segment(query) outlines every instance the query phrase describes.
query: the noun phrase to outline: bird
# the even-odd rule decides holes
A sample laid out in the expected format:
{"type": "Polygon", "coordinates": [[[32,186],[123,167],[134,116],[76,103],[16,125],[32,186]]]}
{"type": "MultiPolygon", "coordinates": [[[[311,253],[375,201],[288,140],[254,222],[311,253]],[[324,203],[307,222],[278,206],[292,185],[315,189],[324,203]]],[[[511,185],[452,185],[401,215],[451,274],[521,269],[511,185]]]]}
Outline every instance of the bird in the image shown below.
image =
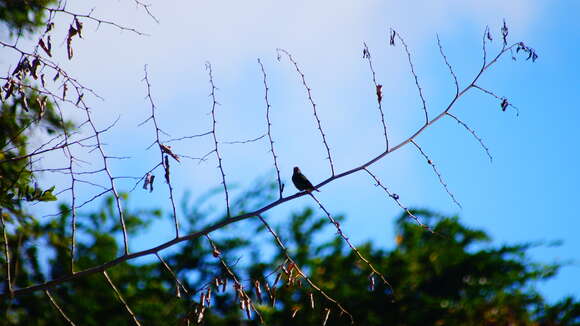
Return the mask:
{"type": "Polygon", "coordinates": [[[302,173],[298,167],[294,167],[293,170],[292,180],[296,188],[301,191],[305,191],[310,192],[315,191],[320,192],[319,190],[315,188],[312,184],[302,173]]]}

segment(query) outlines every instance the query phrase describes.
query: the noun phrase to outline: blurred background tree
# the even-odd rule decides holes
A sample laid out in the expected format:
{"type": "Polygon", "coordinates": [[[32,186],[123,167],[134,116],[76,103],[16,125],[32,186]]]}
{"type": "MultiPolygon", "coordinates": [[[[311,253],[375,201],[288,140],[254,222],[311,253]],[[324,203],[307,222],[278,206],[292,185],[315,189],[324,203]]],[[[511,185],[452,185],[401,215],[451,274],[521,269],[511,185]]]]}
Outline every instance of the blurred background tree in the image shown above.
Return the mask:
{"type": "MultiPolygon", "coordinates": [[[[427,232],[403,214],[396,220],[397,244],[392,250],[381,249],[369,241],[358,248],[388,276],[394,291],[380,282],[373,282],[367,267],[335,235],[328,240],[329,226],[325,216],[317,216],[310,208],[291,214],[290,219],[274,227],[295,261],[311,278],[349,311],[359,325],[580,325],[580,303],[569,297],[550,304],[535,289],[536,285],[555,276],[562,265],[555,263],[542,263],[529,259],[528,250],[545,244],[531,243],[498,246],[490,245],[491,238],[486,232],[461,225],[459,218],[442,216],[427,210],[415,210],[411,212],[427,220],[435,233],[427,232]]],[[[143,325],[196,324],[192,312],[198,307],[197,299],[209,286],[212,290],[211,304],[206,313],[203,325],[258,325],[258,320],[248,318],[235,298],[234,283],[230,279],[225,291],[214,280],[229,278],[218,260],[212,254],[212,246],[201,237],[172,250],[160,253],[188,292],[179,286],[170,272],[157,262],[123,263],[107,271],[143,325]]],[[[264,226],[256,219],[249,223],[247,233],[232,232],[233,235],[214,241],[223,252],[223,257],[236,271],[268,325],[317,325],[323,322],[330,308],[327,325],[348,325],[351,321],[338,313],[332,304],[310,289],[303,278],[287,263],[284,252],[273,242],[258,245],[257,238],[270,239],[264,226]],[[238,263],[240,250],[253,258],[238,263]],[[260,296],[253,286],[254,280],[262,280],[260,296]],[[265,281],[273,290],[265,292],[265,281]],[[286,273],[277,267],[287,266],[286,273]]],[[[69,261],[67,236],[70,216],[63,205],[63,215],[38,225],[33,237],[10,238],[10,243],[21,248],[17,257],[16,286],[26,286],[66,274],[69,261]],[[51,252],[49,266],[42,266],[39,259],[39,246],[42,242],[42,251],[51,252]]],[[[59,286],[50,292],[69,318],[79,325],[125,325],[130,323],[129,316],[108,286],[103,275],[96,274],[59,286]]],[[[120,231],[115,219],[113,198],[107,198],[99,211],[85,216],[79,227],[83,235],[79,240],[79,267],[87,268],[112,260],[123,250],[117,241],[120,231]]],[[[0,325],[54,325],[65,322],[41,291],[1,301],[5,317],[0,325]]],[[[151,221],[163,215],[159,210],[144,211],[126,211],[130,234],[147,229],[151,221]]],[[[200,209],[205,203],[201,200],[187,207],[189,228],[195,230],[208,221],[200,209]]],[[[268,200],[267,193],[247,193],[238,201],[241,205],[268,200]]]]}

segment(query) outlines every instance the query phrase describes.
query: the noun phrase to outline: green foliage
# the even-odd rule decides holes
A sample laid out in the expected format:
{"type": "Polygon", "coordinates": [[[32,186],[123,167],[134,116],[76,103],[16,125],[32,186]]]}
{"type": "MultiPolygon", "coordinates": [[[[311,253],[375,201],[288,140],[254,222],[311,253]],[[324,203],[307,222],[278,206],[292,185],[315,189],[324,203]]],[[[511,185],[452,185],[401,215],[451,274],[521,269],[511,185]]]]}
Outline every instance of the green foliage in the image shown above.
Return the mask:
{"type": "Polygon", "coordinates": [[[0,0],[0,20],[12,33],[16,32],[20,33],[24,32],[31,32],[43,25],[43,19],[45,15],[44,10],[50,4],[57,2],[54,0],[0,0]]]}
{"type": "MultiPolygon", "coordinates": [[[[404,215],[395,222],[398,232],[396,247],[388,251],[367,242],[358,248],[386,276],[393,289],[381,283],[375,275],[375,288],[370,290],[369,269],[334,234],[325,217],[317,217],[311,209],[306,209],[274,228],[289,249],[289,253],[314,282],[342,304],[353,315],[357,325],[580,325],[580,304],[573,298],[565,298],[553,305],[546,302],[534,287],[538,282],[553,277],[561,265],[532,262],[526,252],[535,246],[530,244],[493,246],[485,232],[463,226],[457,217],[443,217],[427,211],[413,211],[436,231],[430,234],[404,215]]],[[[212,255],[212,248],[204,237],[199,237],[160,254],[190,292],[177,291],[176,279],[156,260],[126,262],[109,269],[108,273],[130,307],[145,325],[183,324],[188,317],[195,324],[194,311],[204,288],[212,287],[212,304],[204,316],[204,325],[258,325],[257,319],[250,320],[240,311],[230,278],[226,292],[221,292],[214,284],[215,279],[229,278],[219,259],[212,255]]],[[[266,280],[272,287],[280,265],[288,266],[284,253],[276,247],[270,235],[258,220],[242,223],[212,235],[224,259],[240,278],[269,325],[321,325],[327,307],[331,310],[327,325],[349,325],[349,319],[339,315],[336,306],[310,287],[300,276],[282,273],[276,289],[276,303],[273,308],[264,288],[266,280]],[[261,302],[252,287],[254,280],[262,282],[261,302]],[[311,310],[310,292],[316,306],[311,310]]],[[[30,229],[19,237],[11,235],[9,243],[14,260],[15,286],[22,287],[67,275],[70,271],[70,218],[67,207],[63,205],[61,216],[48,221],[29,225],[30,229]],[[49,252],[49,263],[43,264],[40,258],[49,252]]],[[[66,314],[78,325],[125,325],[130,323],[130,317],[100,272],[56,287],[51,292],[66,314]]],[[[109,261],[122,254],[113,199],[106,199],[103,208],[94,213],[79,217],[76,270],[86,269],[109,261]]],[[[42,292],[11,299],[4,297],[1,305],[7,319],[0,319],[1,325],[52,325],[63,320],[42,292]]],[[[183,207],[187,220],[184,232],[192,233],[211,223],[211,195],[192,203],[184,201],[183,207]]],[[[147,231],[162,216],[158,210],[140,211],[127,210],[128,230],[132,238],[147,231]]],[[[257,187],[264,190],[244,194],[231,209],[241,211],[263,204],[270,190],[266,187],[257,187]]]]}

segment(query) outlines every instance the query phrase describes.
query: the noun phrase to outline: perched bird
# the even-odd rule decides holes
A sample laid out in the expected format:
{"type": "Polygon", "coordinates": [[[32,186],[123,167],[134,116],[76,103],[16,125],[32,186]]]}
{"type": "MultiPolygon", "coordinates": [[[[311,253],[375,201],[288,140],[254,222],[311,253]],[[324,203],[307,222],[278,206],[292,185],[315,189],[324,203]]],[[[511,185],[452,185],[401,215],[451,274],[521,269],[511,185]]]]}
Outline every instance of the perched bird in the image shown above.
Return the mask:
{"type": "Polygon", "coordinates": [[[296,188],[301,191],[306,191],[311,192],[314,190],[318,192],[319,192],[305,176],[303,175],[298,167],[294,167],[293,171],[292,180],[296,188]]]}

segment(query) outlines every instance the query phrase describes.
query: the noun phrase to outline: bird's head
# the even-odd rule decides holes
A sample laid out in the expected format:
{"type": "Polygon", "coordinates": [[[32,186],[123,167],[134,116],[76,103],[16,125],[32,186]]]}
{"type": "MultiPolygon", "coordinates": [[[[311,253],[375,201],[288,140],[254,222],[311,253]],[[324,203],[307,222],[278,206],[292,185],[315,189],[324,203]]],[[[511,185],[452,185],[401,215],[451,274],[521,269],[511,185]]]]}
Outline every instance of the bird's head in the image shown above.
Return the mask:
{"type": "Polygon", "coordinates": [[[300,168],[296,166],[293,168],[293,172],[296,173],[301,173],[300,169],[298,169],[300,168]]]}

